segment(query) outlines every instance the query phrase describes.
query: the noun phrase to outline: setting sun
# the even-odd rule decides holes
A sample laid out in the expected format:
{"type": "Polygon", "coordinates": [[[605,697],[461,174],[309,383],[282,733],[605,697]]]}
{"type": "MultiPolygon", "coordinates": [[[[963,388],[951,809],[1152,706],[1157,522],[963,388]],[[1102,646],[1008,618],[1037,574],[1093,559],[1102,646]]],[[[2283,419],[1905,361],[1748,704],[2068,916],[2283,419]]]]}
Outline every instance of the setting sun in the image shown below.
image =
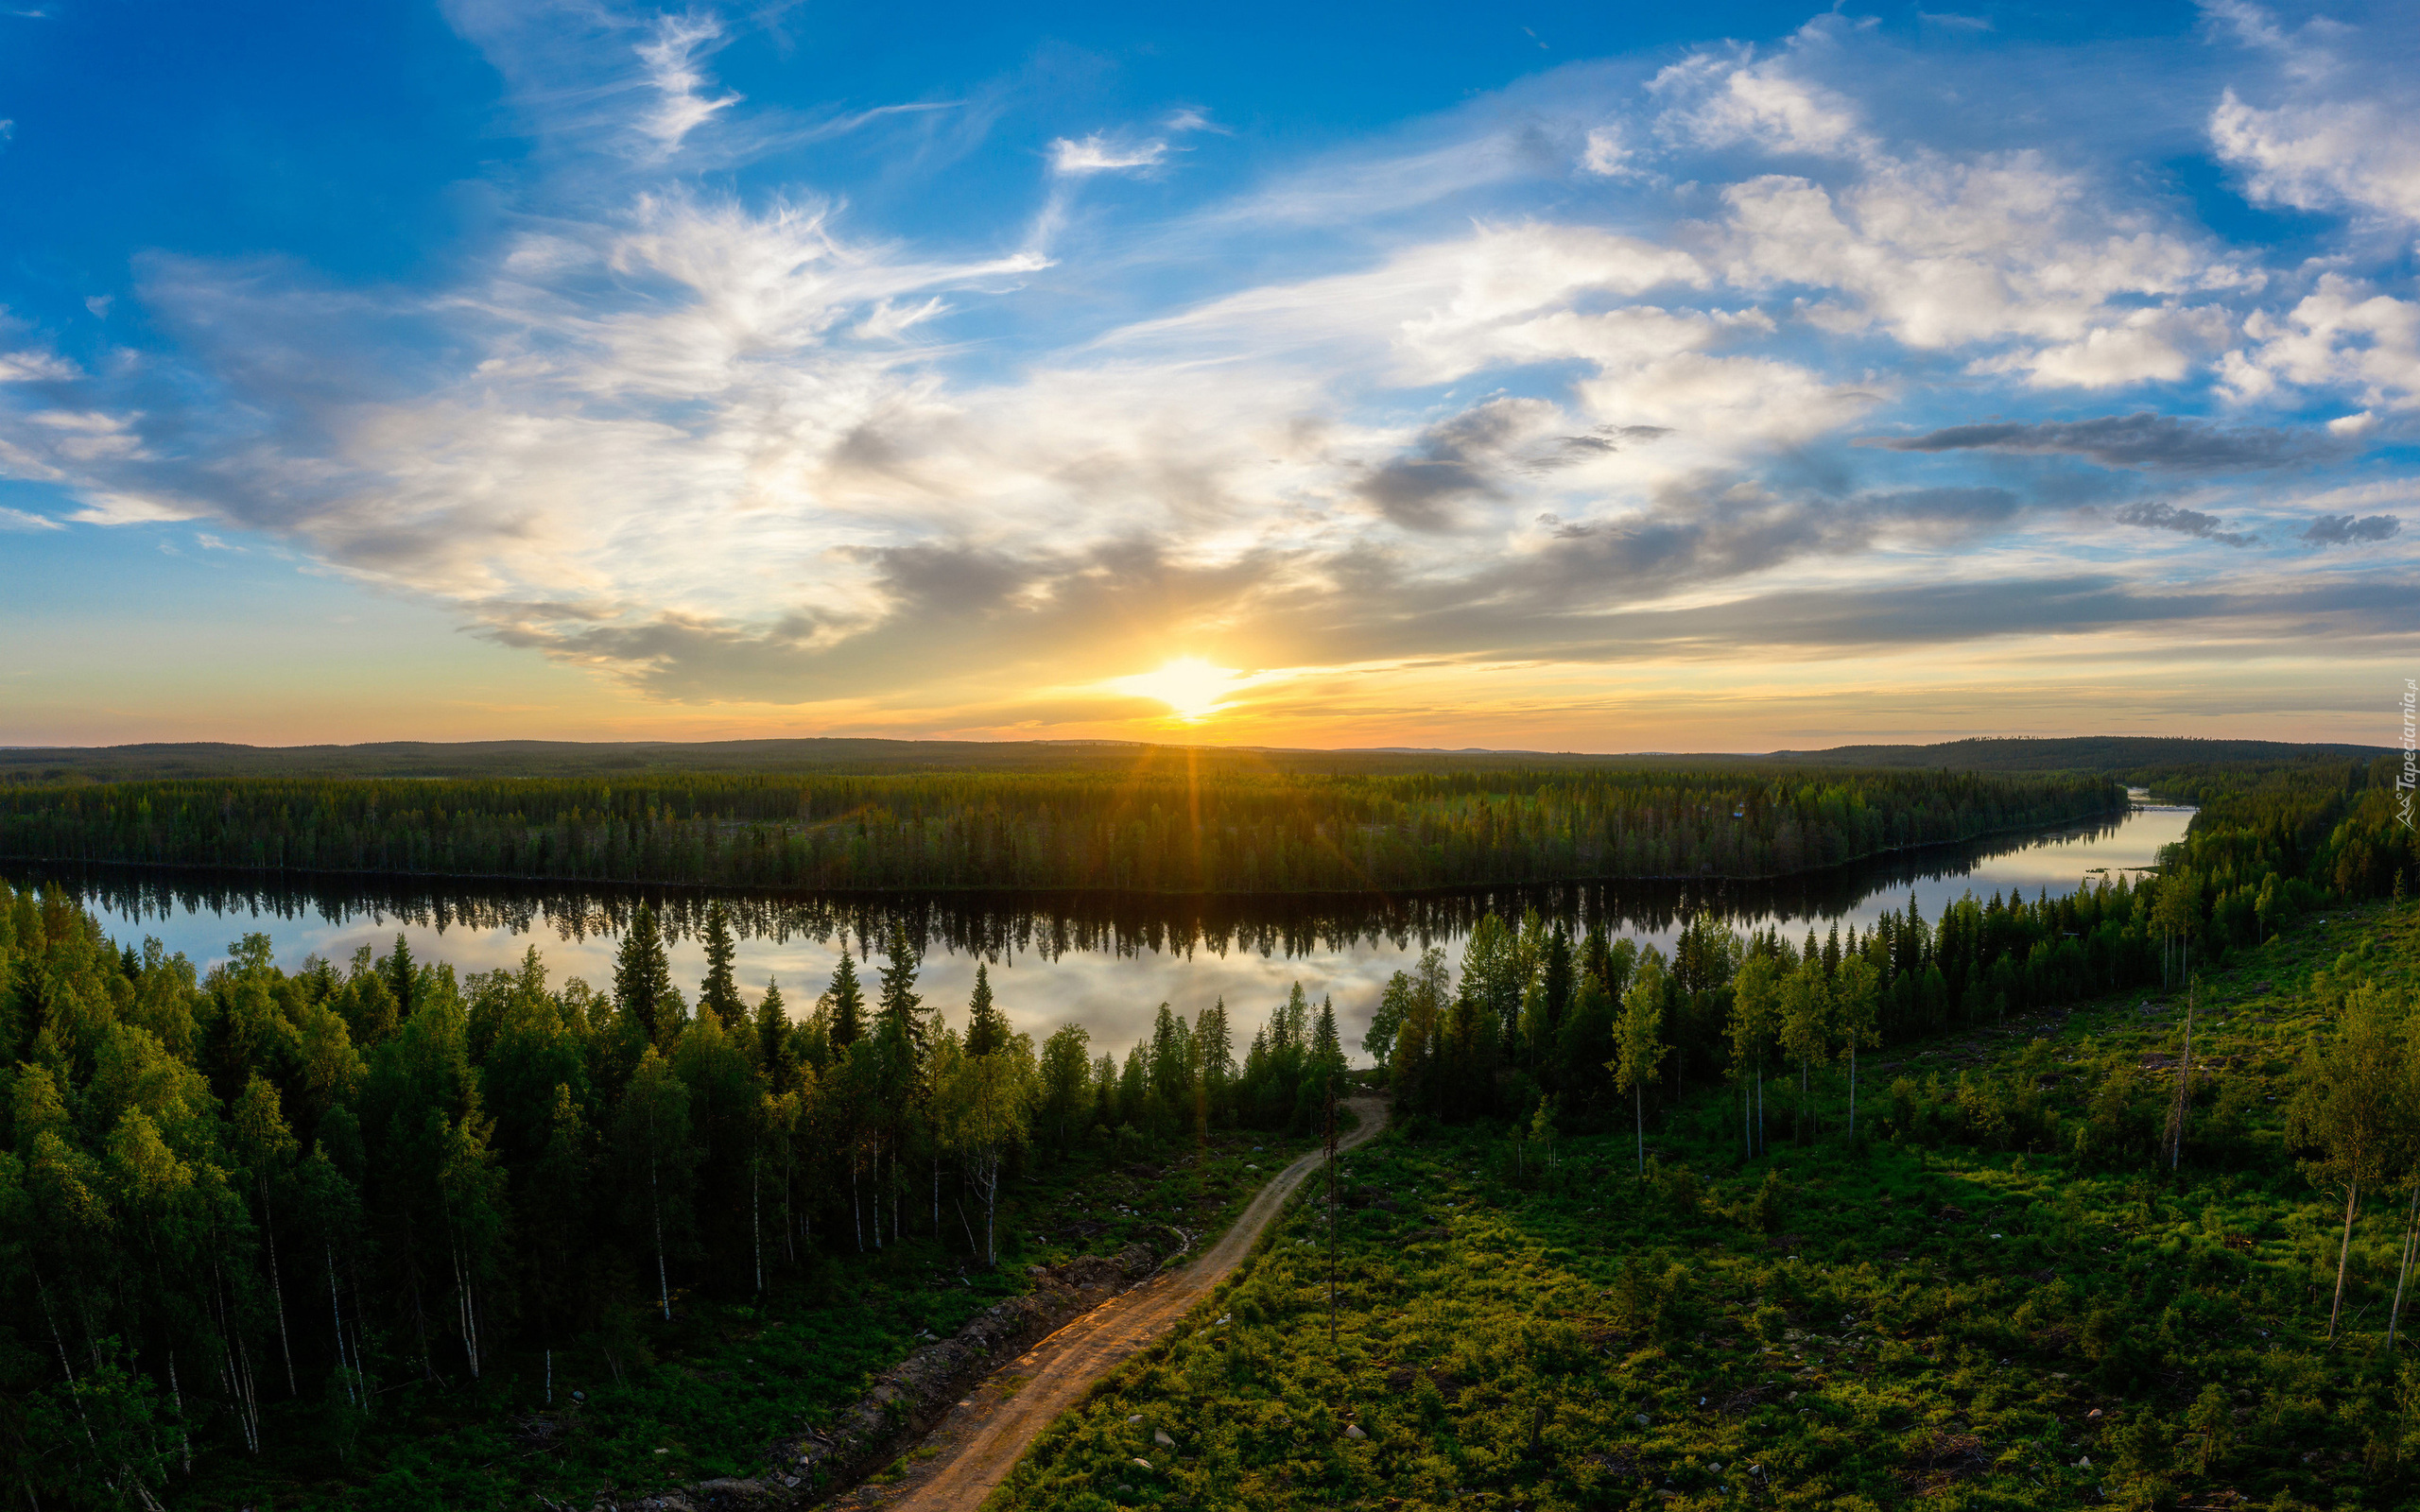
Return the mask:
{"type": "Polygon", "coordinates": [[[1234,669],[1219,667],[1198,656],[1171,660],[1154,671],[1111,679],[1108,686],[1132,696],[1150,698],[1166,703],[1178,718],[1187,723],[1199,722],[1224,708],[1224,699],[1241,686],[1245,679],[1234,669]]]}

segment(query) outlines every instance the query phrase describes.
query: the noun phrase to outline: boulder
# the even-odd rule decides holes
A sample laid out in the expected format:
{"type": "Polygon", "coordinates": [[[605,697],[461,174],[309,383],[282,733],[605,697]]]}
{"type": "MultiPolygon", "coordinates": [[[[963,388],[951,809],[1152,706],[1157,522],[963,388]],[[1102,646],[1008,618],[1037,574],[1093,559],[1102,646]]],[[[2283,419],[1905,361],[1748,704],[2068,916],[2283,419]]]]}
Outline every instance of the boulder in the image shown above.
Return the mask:
{"type": "Polygon", "coordinates": [[[1357,1441],[1366,1440],[1369,1435],[1357,1424],[1348,1424],[1344,1431],[1346,1438],[1357,1441]]]}
{"type": "Polygon", "coordinates": [[[1173,1438],[1163,1430],[1155,1429],[1152,1434],[1152,1440],[1157,1447],[1173,1449],[1175,1445],[1173,1438]]]}

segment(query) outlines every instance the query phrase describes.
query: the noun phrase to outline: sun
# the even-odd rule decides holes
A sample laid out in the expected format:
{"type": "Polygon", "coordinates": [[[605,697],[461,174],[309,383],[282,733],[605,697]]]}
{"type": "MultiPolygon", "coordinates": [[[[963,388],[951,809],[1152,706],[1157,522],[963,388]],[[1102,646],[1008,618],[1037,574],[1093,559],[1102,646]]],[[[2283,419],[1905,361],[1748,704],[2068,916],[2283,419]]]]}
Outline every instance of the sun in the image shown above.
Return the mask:
{"type": "Polygon", "coordinates": [[[1236,670],[1220,667],[1199,656],[1172,659],[1154,671],[1110,679],[1106,685],[1128,695],[1154,699],[1166,703],[1178,719],[1185,723],[1198,723],[1225,708],[1224,700],[1240,687],[1245,679],[1236,670]]]}

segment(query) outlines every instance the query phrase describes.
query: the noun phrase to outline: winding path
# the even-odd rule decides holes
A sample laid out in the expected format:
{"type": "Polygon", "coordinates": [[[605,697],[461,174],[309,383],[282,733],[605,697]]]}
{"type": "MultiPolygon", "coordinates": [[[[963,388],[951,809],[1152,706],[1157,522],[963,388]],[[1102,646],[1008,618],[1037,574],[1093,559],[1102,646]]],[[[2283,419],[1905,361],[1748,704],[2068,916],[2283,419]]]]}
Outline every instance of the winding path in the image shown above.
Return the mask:
{"type": "MultiPolygon", "coordinates": [[[[1036,1435],[1105,1376],[1168,1330],[1238,1265],[1301,1183],[1319,1168],[1323,1156],[1316,1151],[1293,1161],[1264,1186],[1219,1242],[1192,1263],[1123,1293],[1066,1325],[992,1374],[922,1442],[903,1480],[885,1486],[866,1486],[838,1500],[835,1505],[856,1512],[971,1512],[1004,1481],[1036,1435]]],[[[1383,1098],[1356,1098],[1348,1104],[1360,1117],[1359,1126],[1339,1139],[1340,1151],[1366,1143],[1383,1128],[1388,1111],[1383,1098]]]]}

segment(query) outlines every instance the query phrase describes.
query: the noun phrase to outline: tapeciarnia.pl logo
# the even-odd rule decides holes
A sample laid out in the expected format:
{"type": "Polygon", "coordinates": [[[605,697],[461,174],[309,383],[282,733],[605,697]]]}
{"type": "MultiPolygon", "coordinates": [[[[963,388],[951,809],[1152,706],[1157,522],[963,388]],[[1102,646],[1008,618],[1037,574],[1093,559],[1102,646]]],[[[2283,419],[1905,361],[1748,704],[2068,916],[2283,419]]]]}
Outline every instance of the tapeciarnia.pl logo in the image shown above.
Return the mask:
{"type": "Polygon", "coordinates": [[[2404,761],[2396,784],[2399,818],[2409,831],[2414,829],[2414,789],[2420,786],[2420,679],[2406,679],[2402,705],[2404,761]]]}

